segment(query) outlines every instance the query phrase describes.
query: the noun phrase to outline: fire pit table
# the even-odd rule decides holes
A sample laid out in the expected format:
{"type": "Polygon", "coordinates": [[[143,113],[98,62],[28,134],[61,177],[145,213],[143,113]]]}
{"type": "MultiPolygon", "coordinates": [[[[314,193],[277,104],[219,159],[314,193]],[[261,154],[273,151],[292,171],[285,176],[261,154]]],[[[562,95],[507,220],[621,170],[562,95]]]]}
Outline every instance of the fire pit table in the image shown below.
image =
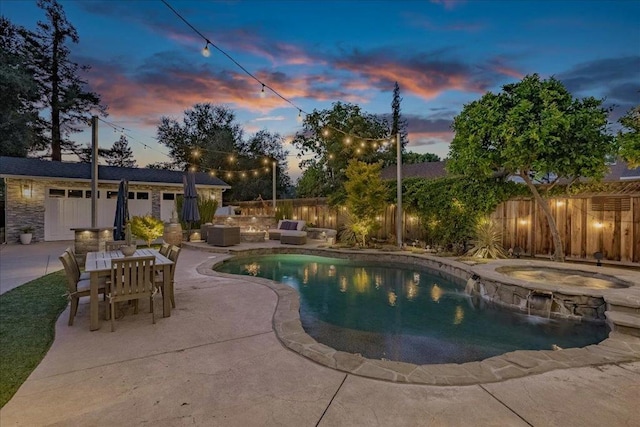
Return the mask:
{"type": "Polygon", "coordinates": [[[240,238],[241,242],[250,243],[257,243],[265,241],[265,231],[248,230],[246,231],[240,231],[240,238]]]}

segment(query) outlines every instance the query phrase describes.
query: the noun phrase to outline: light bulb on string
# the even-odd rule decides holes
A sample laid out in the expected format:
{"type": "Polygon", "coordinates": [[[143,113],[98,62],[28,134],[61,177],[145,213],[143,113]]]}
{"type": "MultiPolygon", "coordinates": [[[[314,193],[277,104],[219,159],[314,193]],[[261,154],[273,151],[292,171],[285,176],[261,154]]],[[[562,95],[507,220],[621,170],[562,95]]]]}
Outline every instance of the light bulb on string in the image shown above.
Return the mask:
{"type": "Polygon", "coordinates": [[[329,131],[328,129],[324,129],[323,132],[323,136],[327,137],[328,135],[329,137],[329,131]]]}
{"type": "Polygon", "coordinates": [[[262,84],[262,88],[260,93],[260,97],[262,98],[265,98],[266,96],[265,88],[265,84],[262,84]]]}
{"type": "Polygon", "coordinates": [[[202,50],[201,52],[204,57],[209,57],[211,53],[208,47],[209,46],[209,42],[207,42],[205,46],[202,50]]]}
{"type": "Polygon", "coordinates": [[[302,112],[299,108],[299,112],[297,116],[297,122],[300,123],[303,121],[302,112]]]}
{"type": "Polygon", "coordinates": [[[351,143],[351,139],[350,137],[346,137],[345,140],[345,144],[347,144],[347,145],[351,143]]]}

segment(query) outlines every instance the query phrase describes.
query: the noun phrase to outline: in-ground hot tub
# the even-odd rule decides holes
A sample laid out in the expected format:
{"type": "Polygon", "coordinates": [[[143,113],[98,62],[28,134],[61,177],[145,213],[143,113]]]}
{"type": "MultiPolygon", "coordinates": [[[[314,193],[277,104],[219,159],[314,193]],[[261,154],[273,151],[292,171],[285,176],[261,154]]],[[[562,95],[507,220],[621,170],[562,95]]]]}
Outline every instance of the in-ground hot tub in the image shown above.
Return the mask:
{"type": "Polygon", "coordinates": [[[580,271],[557,268],[525,266],[506,266],[497,268],[496,271],[514,278],[536,283],[559,285],[576,286],[593,289],[611,289],[628,288],[630,285],[611,276],[599,275],[580,271]]]}
{"type": "Polygon", "coordinates": [[[633,283],[628,282],[609,274],[604,274],[590,267],[582,267],[556,266],[541,262],[487,266],[473,268],[477,273],[467,282],[467,293],[481,296],[484,300],[539,316],[565,318],[586,321],[605,322],[607,306],[605,295],[631,287],[633,283]]]}

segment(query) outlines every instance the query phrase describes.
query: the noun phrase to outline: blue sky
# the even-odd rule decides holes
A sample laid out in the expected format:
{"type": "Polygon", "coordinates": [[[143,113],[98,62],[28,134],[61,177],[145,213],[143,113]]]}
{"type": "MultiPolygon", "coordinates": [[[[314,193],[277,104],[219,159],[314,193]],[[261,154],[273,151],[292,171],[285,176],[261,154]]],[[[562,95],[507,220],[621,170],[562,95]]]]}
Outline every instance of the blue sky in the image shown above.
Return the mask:
{"type": "MultiPolygon", "coordinates": [[[[449,124],[467,103],[535,72],[546,78],[555,75],[576,97],[597,96],[613,107],[612,122],[640,101],[640,1],[505,1],[413,0],[409,1],[168,1],[172,6],[209,39],[257,77],[304,111],[328,109],[337,101],[356,103],[369,114],[390,114],[394,81],[400,84],[402,113],[408,123],[410,150],[446,156],[453,136],[449,124]]],[[[124,127],[139,166],[166,159],[166,149],[155,141],[156,129],[162,115],[181,119],[183,111],[201,101],[224,105],[234,111],[247,136],[263,129],[282,134],[288,142],[299,128],[297,109],[272,94],[259,98],[261,86],[215,48],[207,59],[199,53],[206,43],[159,0],[135,1],[61,1],[68,19],[79,32],[80,43],[72,47],[73,59],[93,69],[84,77],[109,107],[107,121],[124,127]]],[[[12,22],[32,29],[44,15],[34,1],[2,0],[0,12],[12,22]]],[[[108,147],[120,136],[101,122],[100,145],[108,147]]],[[[294,179],[300,174],[295,150],[288,143],[284,146],[290,153],[290,174],[294,179]]],[[[89,131],[72,137],[83,144],[90,142],[89,131]]]]}

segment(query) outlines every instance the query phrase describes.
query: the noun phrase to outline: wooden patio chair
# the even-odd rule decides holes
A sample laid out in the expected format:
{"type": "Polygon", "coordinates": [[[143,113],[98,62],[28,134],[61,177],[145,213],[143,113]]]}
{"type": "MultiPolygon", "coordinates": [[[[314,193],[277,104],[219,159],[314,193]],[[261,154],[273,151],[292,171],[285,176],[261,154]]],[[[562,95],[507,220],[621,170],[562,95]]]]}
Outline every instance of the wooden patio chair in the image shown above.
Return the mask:
{"type": "MultiPolygon", "coordinates": [[[[174,278],[177,262],[181,249],[180,247],[171,244],[167,257],[174,263],[168,268],[170,269],[169,288],[169,297],[171,302],[172,308],[176,307],[175,303],[174,290],[174,278]]],[[[160,273],[156,278],[156,286],[162,290],[163,282],[164,279],[163,274],[165,273],[160,273]]],[[[165,296],[163,293],[163,299],[165,296]]]]}
{"type": "Polygon", "coordinates": [[[81,271],[76,257],[75,250],[71,247],[66,247],[65,252],[69,253],[72,263],[72,265],[76,271],[79,277],[79,280],[86,280],[90,279],[90,273],[81,271]]]}
{"type": "MultiPolygon", "coordinates": [[[[142,298],[149,297],[153,324],[155,324],[154,303],[153,298],[156,292],[154,278],[155,256],[149,256],[147,257],[128,257],[112,260],[110,288],[107,298],[110,304],[111,318],[111,327],[112,333],[115,329],[115,303],[122,301],[138,300],[142,298]]],[[[135,306],[137,314],[137,303],[135,306]]]]}
{"type": "MultiPolygon", "coordinates": [[[[74,261],[72,256],[69,252],[65,251],[59,258],[62,263],[63,264],[67,281],[67,297],[71,303],[68,325],[72,326],[78,307],[80,297],[86,296],[90,295],[90,279],[80,279],[80,274],[78,269],[74,265],[74,261]]],[[[103,293],[105,296],[108,291],[108,286],[106,278],[100,280],[98,288],[99,293],[103,293]]]]}
{"type": "Polygon", "coordinates": [[[159,253],[164,256],[167,257],[171,248],[171,245],[168,243],[162,243],[162,245],[160,249],[159,248],[159,253]]]}

